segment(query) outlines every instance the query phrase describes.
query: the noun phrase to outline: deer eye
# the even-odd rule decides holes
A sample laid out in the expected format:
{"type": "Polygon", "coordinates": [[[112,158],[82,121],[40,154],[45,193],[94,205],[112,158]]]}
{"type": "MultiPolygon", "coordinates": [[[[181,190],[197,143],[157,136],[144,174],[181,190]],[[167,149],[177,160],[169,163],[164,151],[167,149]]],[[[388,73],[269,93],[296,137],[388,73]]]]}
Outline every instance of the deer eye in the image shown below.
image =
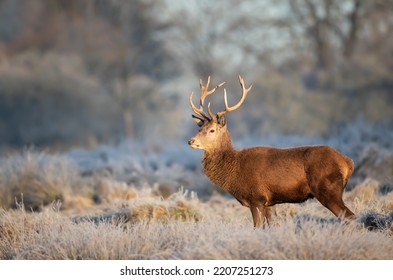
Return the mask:
{"type": "Polygon", "coordinates": [[[215,131],[216,130],[212,129],[211,128],[210,133],[214,133],[215,131]]]}

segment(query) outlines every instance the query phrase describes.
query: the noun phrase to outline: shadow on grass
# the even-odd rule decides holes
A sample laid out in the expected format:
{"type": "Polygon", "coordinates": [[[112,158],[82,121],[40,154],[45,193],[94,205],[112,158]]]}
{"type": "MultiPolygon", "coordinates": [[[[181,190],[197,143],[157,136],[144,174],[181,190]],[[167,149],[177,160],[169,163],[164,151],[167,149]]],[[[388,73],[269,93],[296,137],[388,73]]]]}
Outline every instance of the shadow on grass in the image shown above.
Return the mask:
{"type": "MultiPolygon", "coordinates": [[[[393,212],[387,215],[381,214],[374,212],[366,212],[368,213],[361,214],[356,221],[358,223],[365,228],[370,231],[382,231],[390,229],[393,231],[393,212]]],[[[327,219],[309,215],[302,215],[295,217],[296,230],[301,230],[305,223],[313,222],[318,224],[322,227],[328,225],[335,224],[339,225],[340,224],[345,224],[346,222],[345,220],[341,220],[337,218],[331,218],[327,219]]]]}

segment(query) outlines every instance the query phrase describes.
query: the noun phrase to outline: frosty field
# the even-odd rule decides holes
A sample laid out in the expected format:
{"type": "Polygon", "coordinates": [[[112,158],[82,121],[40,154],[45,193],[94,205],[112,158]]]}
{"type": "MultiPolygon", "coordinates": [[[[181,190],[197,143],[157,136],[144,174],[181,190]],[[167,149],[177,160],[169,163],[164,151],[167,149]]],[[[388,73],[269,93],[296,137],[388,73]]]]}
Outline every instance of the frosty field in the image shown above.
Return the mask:
{"type": "MultiPolygon", "coordinates": [[[[116,146],[103,146],[90,150],[72,150],[59,154],[51,154],[41,151],[29,150],[3,157],[0,164],[0,253],[0,259],[393,259],[393,192],[392,179],[393,159],[392,148],[386,138],[374,135],[392,136],[374,131],[373,144],[364,137],[371,134],[372,128],[365,127],[356,134],[352,133],[350,142],[344,141],[349,135],[342,134],[342,138],[324,139],[284,136],[271,137],[258,142],[268,145],[276,144],[289,146],[319,142],[331,145],[352,157],[357,167],[344,195],[344,201],[357,216],[357,220],[348,224],[342,223],[316,200],[309,200],[301,204],[284,204],[275,206],[274,225],[265,229],[253,229],[250,211],[231,197],[210,183],[200,169],[200,153],[187,147],[184,143],[164,148],[152,148],[126,143],[116,146]]],[[[243,140],[237,147],[254,145],[256,141],[243,140]]]]}

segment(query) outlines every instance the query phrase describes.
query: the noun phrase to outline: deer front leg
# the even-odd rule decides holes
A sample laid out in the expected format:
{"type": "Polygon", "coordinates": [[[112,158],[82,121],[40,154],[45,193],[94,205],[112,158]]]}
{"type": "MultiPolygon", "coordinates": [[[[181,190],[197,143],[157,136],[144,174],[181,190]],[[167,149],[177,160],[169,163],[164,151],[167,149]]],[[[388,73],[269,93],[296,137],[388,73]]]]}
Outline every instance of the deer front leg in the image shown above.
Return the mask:
{"type": "Polygon", "coordinates": [[[268,207],[264,206],[250,206],[251,211],[254,224],[254,228],[260,228],[262,225],[264,229],[267,224],[267,226],[269,225],[270,217],[270,210],[268,207]]]}

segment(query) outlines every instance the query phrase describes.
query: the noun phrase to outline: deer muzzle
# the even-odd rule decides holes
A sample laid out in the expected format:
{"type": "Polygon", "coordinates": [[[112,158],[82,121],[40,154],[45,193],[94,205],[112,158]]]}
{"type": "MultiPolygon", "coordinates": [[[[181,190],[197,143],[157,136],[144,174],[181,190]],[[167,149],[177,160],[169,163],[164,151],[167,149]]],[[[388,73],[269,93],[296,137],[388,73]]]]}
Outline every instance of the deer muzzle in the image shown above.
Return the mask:
{"type": "Polygon", "coordinates": [[[195,138],[191,138],[188,142],[189,146],[190,146],[195,149],[199,148],[199,144],[197,144],[197,140],[196,142],[195,138]]]}

